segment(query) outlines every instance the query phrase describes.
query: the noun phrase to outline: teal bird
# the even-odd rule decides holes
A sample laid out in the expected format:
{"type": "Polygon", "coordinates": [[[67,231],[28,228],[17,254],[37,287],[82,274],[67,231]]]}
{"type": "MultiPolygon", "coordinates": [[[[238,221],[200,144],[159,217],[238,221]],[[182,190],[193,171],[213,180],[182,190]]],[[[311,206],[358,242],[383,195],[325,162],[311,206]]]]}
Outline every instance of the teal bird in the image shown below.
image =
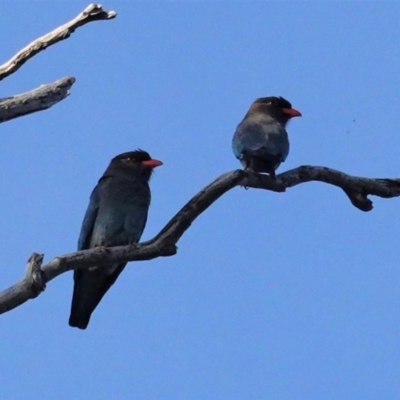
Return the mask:
{"type": "Polygon", "coordinates": [[[232,140],[232,147],[234,154],[241,162],[245,170],[249,170],[259,173],[265,172],[275,179],[275,171],[283,161],[287,158],[289,151],[289,142],[286,127],[287,122],[292,118],[301,116],[300,112],[292,108],[292,106],[288,101],[281,97],[265,97],[260,98],[253,102],[244,118],[237,127],[232,140]]]}
{"type": "MultiPolygon", "coordinates": [[[[148,183],[155,167],[162,165],[161,161],[152,159],[148,153],[142,150],[137,150],[121,154],[113,158],[108,167],[91,194],[89,205],[85,214],[78,242],[78,250],[82,250],[102,246],[106,247],[133,244],[139,241],[146,224],[151,195],[148,183]]],[[[74,271],[74,286],[69,325],[82,329],[87,329],[91,315],[105,294],[115,282],[127,263],[116,264],[116,265],[96,267],[74,271]]]]}

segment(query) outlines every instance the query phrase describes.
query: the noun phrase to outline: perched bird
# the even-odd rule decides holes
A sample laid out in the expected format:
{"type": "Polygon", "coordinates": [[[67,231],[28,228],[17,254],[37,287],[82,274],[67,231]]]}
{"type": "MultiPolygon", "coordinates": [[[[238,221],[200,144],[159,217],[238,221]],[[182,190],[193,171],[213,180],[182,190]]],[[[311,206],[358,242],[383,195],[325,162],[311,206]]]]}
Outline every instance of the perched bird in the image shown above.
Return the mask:
{"type": "MultiPolygon", "coordinates": [[[[162,165],[161,161],[152,158],[143,149],[124,153],[114,157],[91,194],[90,201],[82,225],[78,243],[78,250],[93,248],[133,244],[139,241],[145,226],[151,197],[150,190],[148,183],[155,167],[162,165]]],[[[96,267],[74,271],[74,286],[69,325],[82,329],[87,328],[91,315],[105,294],[114,283],[127,264],[123,263],[104,267],[96,267]]]]}
{"type": "Polygon", "coordinates": [[[241,162],[245,170],[249,170],[259,173],[266,172],[273,178],[275,178],[275,171],[279,166],[286,159],[289,152],[289,142],[287,132],[285,128],[288,121],[294,117],[300,117],[301,113],[293,108],[289,102],[281,97],[266,97],[260,98],[253,102],[244,118],[237,127],[232,140],[232,148],[235,155],[241,162]]]}

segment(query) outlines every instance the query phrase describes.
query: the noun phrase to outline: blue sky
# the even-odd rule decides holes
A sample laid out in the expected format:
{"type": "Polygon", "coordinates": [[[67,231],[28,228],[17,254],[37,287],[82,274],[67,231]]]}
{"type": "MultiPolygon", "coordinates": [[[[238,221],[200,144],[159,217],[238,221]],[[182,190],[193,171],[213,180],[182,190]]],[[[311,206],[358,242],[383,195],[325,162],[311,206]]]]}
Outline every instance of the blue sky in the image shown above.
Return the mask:
{"type": "MultiPolygon", "coordinates": [[[[113,155],[140,147],[164,162],[151,181],[153,200],[143,240],[153,237],[189,198],[223,172],[241,167],[229,148],[232,134],[252,101],[259,96],[284,95],[304,115],[288,124],[292,151],[280,171],[306,164],[323,165],[366,177],[400,177],[400,93],[398,79],[400,67],[400,2],[125,2],[104,0],[103,8],[119,12],[116,20],[92,23],[77,30],[69,39],[37,55],[12,76],[1,82],[1,97],[23,92],[68,75],[77,77],[71,96],[52,109],[2,124],[2,144],[0,149],[2,226],[0,284],[4,289],[22,277],[27,259],[33,251],[45,253],[45,260],[74,250],[90,193],[113,155]]],[[[72,292],[72,273],[65,274],[51,282],[43,295],[0,317],[2,397],[15,399],[96,399],[174,400],[183,399],[277,400],[400,399],[400,335],[399,200],[374,199],[375,210],[366,214],[354,208],[339,189],[320,183],[308,183],[281,193],[234,188],[200,217],[180,241],[178,254],[173,257],[130,264],[95,312],[87,331],[70,328],[67,324],[72,292]]],[[[88,3],[81,1],[2,1],[2,61],[34,39],[77,15],[88,3]]]]}

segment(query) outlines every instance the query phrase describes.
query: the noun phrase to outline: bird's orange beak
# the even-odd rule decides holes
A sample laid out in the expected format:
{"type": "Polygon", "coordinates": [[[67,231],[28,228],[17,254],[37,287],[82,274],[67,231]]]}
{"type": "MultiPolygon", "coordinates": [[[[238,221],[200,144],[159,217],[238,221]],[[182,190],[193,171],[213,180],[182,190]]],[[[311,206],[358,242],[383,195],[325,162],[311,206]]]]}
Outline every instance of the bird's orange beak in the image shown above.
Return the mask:
{"type": "Polygon", "coordinates": [[[286,114],[290,116],[291,118],[294,117],[301,117],[302,115],[298,110],[291,108],[282,108],[282,111],[286,114]]]}
{"type": "Polygon", "coordinates": [[[142,164],[152,168],[155,168],[164,164],[159,160],[155,159],[151,159],[149,160],[143,161],[141,162],[142,164]]]}

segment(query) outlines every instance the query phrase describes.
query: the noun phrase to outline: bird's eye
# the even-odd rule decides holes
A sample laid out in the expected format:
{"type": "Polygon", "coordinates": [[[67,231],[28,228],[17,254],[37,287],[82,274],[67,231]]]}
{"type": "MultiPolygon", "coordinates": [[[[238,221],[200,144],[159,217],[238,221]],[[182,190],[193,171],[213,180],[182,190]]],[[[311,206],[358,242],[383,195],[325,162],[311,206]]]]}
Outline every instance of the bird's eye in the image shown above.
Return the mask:
{"type": "Polygon", "coordinates": [[[272,105],[272,103],[273,102],[269,101],[265,103],[267,106],[272,105]]]}

